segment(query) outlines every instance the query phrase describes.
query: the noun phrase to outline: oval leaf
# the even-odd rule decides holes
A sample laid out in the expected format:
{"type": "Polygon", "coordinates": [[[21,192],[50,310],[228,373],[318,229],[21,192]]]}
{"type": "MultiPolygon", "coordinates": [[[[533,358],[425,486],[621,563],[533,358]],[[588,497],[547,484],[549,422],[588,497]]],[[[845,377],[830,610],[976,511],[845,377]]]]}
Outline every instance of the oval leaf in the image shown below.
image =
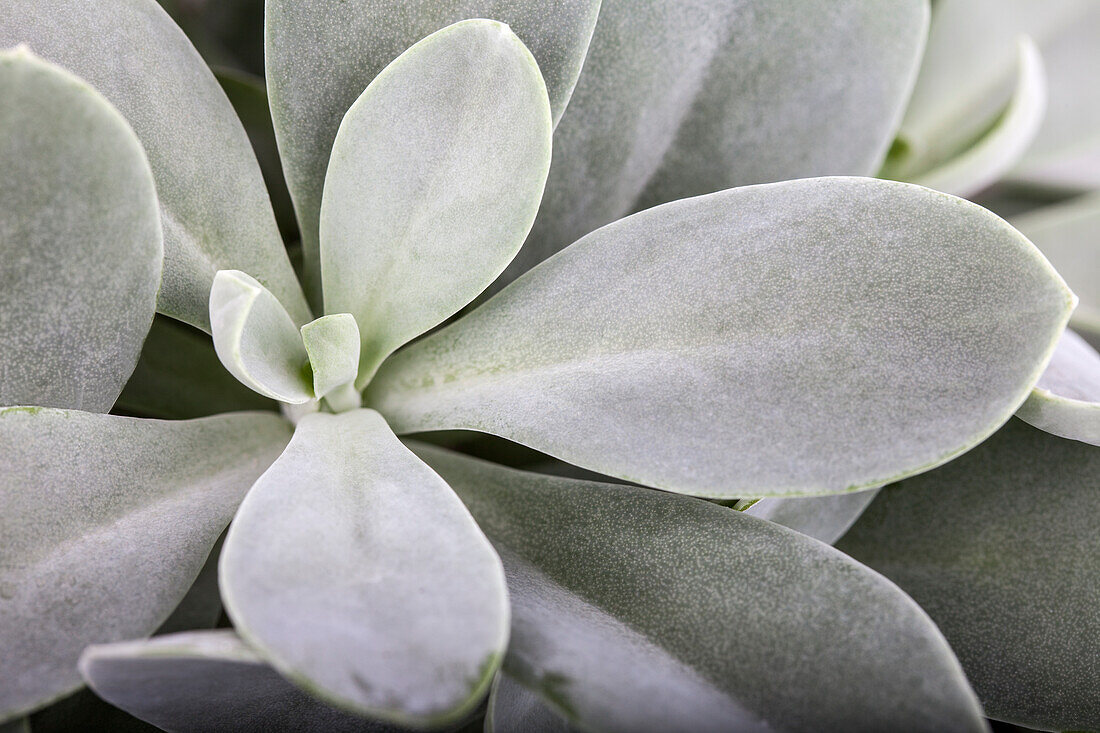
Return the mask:
{"type": "Polygon", "coordinates": [[[886,488],[837,547],[893,579],[931,615],[955,649],[989,717],[1047,730],[1092,730],[1100,728],[1100,674],[1093,651],[1100,646],[1100,546],[1097,477],[1100,473],[1100,450],[1082,443],[1055,437],[1014,420],[978,449],[937,471],[886,488]]]}
{"type": "Polygon", "coordinates": [[[303,404],[314,398],[309,359],[301,334],[290,315],[276,297],[254,278],[242,272],[222,270],[216,274],[209,298],[210,322],[215,350],[224,367],[241,382],[260,394],[290,404],[303,404]]]}
{"type": "Polygon", "coordinates": [[[1041,373],[1072,307],[1072,294],[1034,247],[1000,219],[973,204],[916,186],[868,179],[832,178],[747,187],[665,205],[630,217],[584,238],[466,317],[388,359],[368,391],[368,403],[383,413],[398,432],[465,428],[492,433],[600,473],[683,493],[732,498],[841,492],[871,487],[939,465],[990,435],[1022,403],[1041,373]]]}
{"type": "Polygon", "coordinates": [[[80,669],[87,683],[101,698],[141,719],[168,731],[239,731],[258,733],[273,731],[323,731],[335,733],[394,733],[399,729],[335,710],[315,700],[284,679],[230,630],[185,633],[88,647],[80,659],[80,669]]]}
{"type": "Polygon", "coordinates": [[[458,498],[440,478],[399,443],[377,412],[357,410],[335,415],[319,413],[302,418],[285,453],[254,486],[233,522],[223,552],[219,574],[224,604],[239,633],[285,675],[319,697],[342,707],[407,725],[435,725],[460,718],[482,699],[503,654],[508,632],[508,604],[500,561],[458,498]]]}
{"type": "Polygon", "coordinates": [[[540,213],[526,245],[498,283],[503,285],[582,236],[629,213],[661,203],[738,186],[825,175],[873,175],[883,160],[915,77],[927,25],[928,9],[925,0],[806,0],[782,4],[767,0],[695,0],[689,3],[607,0],[601,12],[580,80],[554,137],[553,163],[540,213]]]}
{"type": "Polygon", "coordinates": [[[29,404],[108,412],[135,366],[154,314],[163,254],[153,177],[140,143],[119,113],[100,95],[69,73],[21,49],[0,54],[0,249],[0,389],[0,405],[29,404]]]}
{"type": "MultiPolygon", "coordinates": [[[[270,0],[266,5],[266,63],[273,118],[287,178],[295,203],[302,231],[307,285],[319,302],[320,288],[318,222],[326,171],[337,130],[346,111],[384,67],[413,44],[456,21],[473,18],[491,18],[508,24],[531,50],[547,83],[554,122],[560,118],[578,77],[600,6],[599,0],[559,0],[553,3],[519,3],[502,0],[361,0],[351,3],[340,0],[270,0]]],[[[360,283],[365,290],[375,283],[360,283]]]]}
{"type": "Polygon", "coordinates": [[[912,178],[912,182],[958,196],[972,196],[995,182],[1018,162],[1030,145],[1041,125],[1046,107],[1046,85],[1041,57],[1033,41],[1024,36],[1019,42],[1019,56],[1016,85],[1012,98],[991,129],[969,147],[942,165],[912,178]]]}
{"type": "Polygon", "coordinates": [[[920,608],[888,581],[823,544],[776,525],[713,504],[646,489],[572,480],[516,471],[433,448],[416,448],[457,490],[504,559],[513,610],[513,631],[504,669],[566,717],[586,729],[606,731],[923,730],[983,730],[980,709],[946,641],[920,608]]]}
{"type": "Polygon", "coordinates": [[[361,341],[360,333],[355,317],[346,312],[322,317],[301,328],[301,336],[313,373],[313,392],[319,398],[354,380],[358,370],[361,341]]]}
{"type": "Polygon", "coordinates": [[[0,648],[4,649],[5,672],[0,687],[0,718],[34,709],[79,687],[76,661],[85,645],[148,635],[168,617],[196,578],[210,550],[251,483],[276,457],[290,436],[287,423],[274,414],[241,413],[191,421],[159,421],[41,408],[0,409],[0,454],[5,458],[0,478],[0,564],[0,648]]]}
{"type": "Polygon", "coordinates": [[[1081,301],[1070,322],[1073,327],[1100,344],[1100,193],[1078,198],[1066,203],[1046,207],[1012,219],[1011,223],[1039,247],[1059,272],[1066,277],[1069,284],[1081,301]]]}
{"type": "Polygon", "coordinates": [[[1062,437],[1078,440],[1100,446],[1100,354],[1075,333],[1067,330],[1059,342],[1050,363],[1025,403],[1016,415],[1033,426],[1062,437]]]}
{"type": "Polygon", "coordinates": [[[105,3],[82,0],[5,0],[0,7],[0,47],[26,43],[37,53],[84,78],[120,110],[144,145],[156,181],[164,232],[164,274],[157,310],[208,331],[207,300],[214,274],[221,269],[240,269],[260,279],[286,304],[299,324],[310,321],[309,311],[282,244],[259,169],[246,134],[216,80],[186,37],[154,0],[114,0],[105,3]]]}
{"type": "Polygon", "coordinates": [[[746,514],[777,523],[829,544],[833,544],[842,537],[868,506],[877,494],[876,489],[859,492],[817,497],[769,497],[761,499],[743,510],[746,514]]]}
{"type": "Polygon", "coordinates": [[[474,20],[451,25],[416,44],[380,73],[346,115],[332,149],[320,219],[321,255],[325,313],[353,313],[364,337],[358,383],[361,388],[391,351],[436,325],[466,305],[496,278],[522,245],[536,213],[550,162],[551,117],[545,88],[533,57],[507,26],[492,21],[474,20]]]}

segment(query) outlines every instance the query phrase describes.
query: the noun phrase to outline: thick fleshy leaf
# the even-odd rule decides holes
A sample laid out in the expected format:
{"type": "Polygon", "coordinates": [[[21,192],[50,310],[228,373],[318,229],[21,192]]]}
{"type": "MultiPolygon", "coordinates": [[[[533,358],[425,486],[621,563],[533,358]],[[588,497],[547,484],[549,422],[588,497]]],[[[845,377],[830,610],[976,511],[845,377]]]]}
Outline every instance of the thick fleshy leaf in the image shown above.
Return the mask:
{"type": "Polygon", "coordinates": [[[1078,442],[1055,437],[1014,420],[979,448],[941,469],[885,489],[837,547],[891,577],[932,616],[955,650],[990,717],[1048,730],[1094,730],[1100,728],[1100,672],[1093,652],[1100,644],[1100,546],[1097,478],[1100,474],[1100,449],[1078,442]]]}
{"type": "Polygon", "coordinates": [[[1063,276],[1081,300],[1071,319],[1071,326],[1087,336],[1100,337],[1100,192],[1062,204],[1046,207],[1012,219],[1011,223],[1039,247],[1043,253],[1063,276]]]}
{"type": "Polygon", "coordinates": [[[0,405],[29,404],[108,412],[133,370],[154,314],[163,254],[153,177],[141,145],[123,118],[104,98],[69,73],[32,55],[25,48],[0,54],[0,283],[0,405]]]}
{"type": "Polygon", "coordinates": [[[465,428],[492,433],[603,474],[683,493],[727,498],[834,493],[876,486],[939,465],[991,435],[1021,404],[1042,371],[1073,305],[1073,296],[1034,247],[997,217],[968,202],[912,185],[868,179],[831,177],[741,188],[657,207],[603,228],[576,243],[455,324],[413,344],[387,361],[367,392],[369,404],[382,412],[398,432],[465,428]]]}
{"type": "Polygon", "coordinates": [[[0,646],[4,651],[4,673],[0,687],[0,719],[36,708],[79,687],[76,661],[84,645],[148,635],[165,620],[187,591],[251,482],[274,460],[289,438],[289,425],[271,413],[242,413],[190,421],[156,421],[55,409],[29,407],[0,409],[0,454],[5,458],[0,478],[0,564],[0,646]]]}
{"type": "Polygon", "coordinates": [[[345,116],[332,149],[320,218],[321,256],[325,313],[353,313],[363,336],[358,386],[364,386],[383,359],[398,347],[445,320],[473,300],[497,277],[521,246],[535,217],[549,167],[552,126],[546,90],[534,58],[507,26],[494,21],[470,20],[446,27],[413,46],[379,74],[345,116]]]}
{"type": "Polygon", "coordinates": [[[322,317],[302,327],[301,337],[311,365],[313,376],[313,391],[317,397],[323,397],[333,390],[354,380],[358,371],[361,337],[355,317],[347,313],[339,313],[322,317]]]}
{"type": "Polygon", "coordinates": [[[537,693],[557,711],[587,729],[607,731],[918,730],[982,730],[980,710],[949,647],[927,616],[890,582],[821,543],[774,524],[706,502],[641,488],[579,481],[517,471],[419,444],[417,450],[459,493],[504,560],[513,610],[513,629],[504,671],[537,693]]]}
{"type": "Polygon", "coordinates": [[[309,358],[299,329],[286,309],[272,293],[254,278],[240,271],[220,270],[215,277],[209,298],[210,320],[214,346],[221,364],[242,383],[262,395],[290,404],[303,404],[314,398],[309,358]]]}
{"type": "Polygon", "coordinates": [[[893,178],[911,180],[950,161],[993,127],[1008,105],[1016,82],[1020,35],[1027,35],[1034,40],[1042,53],[1067,28],[1078,22],[1092,0],[1048,0],[1039,4],[1029,0],[936,0],[932,5],[932,18],[927,45],[917,81],[889,160],[882,174],[893,178]]]}
{"type": "Polygon", "coordinates": [[[499,673],[494,681],[490,695],[485,725],[485,733],[571,733],[576,730],[568,721],[544,704],[539,696],[505,674],[499,673]]]}
{"type": "Polygon", "coordinates": [[[1027,400],[1017,413],[1020,418],[1032,425],[1055,435],[1100,446],[1100,354],[1079,336],[1068,329],[1059,342],[1051,361],[1027,400]]]}
{"type": "Polygon", "coordinates": [[[155,630],[154,635],[169,634],[188,631],[213,629],[217,626],[222,614],[222,607],[218,585],[218,563],[224,536],[224,533],[211,550],[202,568],[191,586],[168,618],[155,630]]]}
{"type": "Polygon", "coordinates": [[[144,145],[156,182],[164,232],[164,276],[158,300],[159,311],[208,330],[207,300],[214,274],[221,269],[240,269],[260,279],[285,303],[300,324],[310,320],[308,309],[279,237],[264,184],[248,139],[217,81],[182,32],[153,0],[114,0],[105,3],[82,0],[5,0],[0,7],[0,47],[26,43],[36,52],[85,79],[119,109],[144,145]]]}
{"type": "Polygon", "coordinates": [[[959,196],[971,196],[997,181],[1018,162],[1033,140],[1041,125],[1046,107],[1046,88],[1042,60],[1034,43],[1030,38],[1024,37],[1019,42],[1019,55],[1016,86],[1012,97],[1005,109],[991,128],[974,143],[940,166],[912,178],[912,182],[959,196]]]}
{"type": "Polygon", "coordinates": [[[540,213],[528,242],[498,284],[505,284],[543,259],[599,227],[644,207],[732,187],[823,175],[871,175],[878,169],[899,121],[916,73],[927,24],[927,3],[923,0],[807,0],[783,4],[768,0],[708,0],[637,2],[630,0],[605,0],[578,86],[555,134],[552,167],[540,213]]]}
{"type": "MultiPolygon", "coordinates": [[[[341,0],[270,0],[266,5],[267,74],[274,121],[288,183],[293,194],[302,232],[307,284],[318,304],[320,299],[318,223],[327,166],[340,122],[346,111],[384,67],[419,40],[455,22],[471,18],[489,18],[507,23],[530,49],[546,81],[555,122],[560,117],[576,83],[599,10],[600,0],[563,0],[553,3],[515,2],[511,0],[362,0],[352,3],[341,0]]],[[[377,283],[361,282],[362,290],[378,289],[377,283]]],[[[378,192],[363,192],[364,202],[378,192]]]]}
{"type": "Polygon", "coordinates": [[[770,497],[761,499],[745,509],[744,513],[785,526],[829,544],[835,544],[866,509],[877,494],[876,489],[859,492],[817,497],[770,497]]]}
{"type": "Polygon", "coordinates": [[[264,733],[271,731],[323,731],[337,733],[394,733],[400,729],[338,711],[310,697],[282,677],[232,631],[220,630],[179,634],[89,647],[81,657],[80,669],[89,686],[105,700],[139,718],[168,731],[244,731],[264,733]]]}
{"type": "Polygon", "coordinates": [[[209,335],[169,317],[157,315],[146,338],[137,366],[115,404],[115,411],[145,417],[172,419],[187,419],[234,411],[275,409],[277,404],[244,386],[227,371],[218,358],[209,335]]]}
{"type": "Polygon", "coordinates": [[[401,724],[436,725],[458,719],[482,698],[498,666],[508,637],[508,605],[501,562],[465,508],[443,480],[399,443],[377,412],[356,410],[335,415],[320,413],[303,417],[287,450],[250,491],[229,532],[219,568],[223,602],[239,633],[279,670],[313,694],[336,705],[401,724]]]}

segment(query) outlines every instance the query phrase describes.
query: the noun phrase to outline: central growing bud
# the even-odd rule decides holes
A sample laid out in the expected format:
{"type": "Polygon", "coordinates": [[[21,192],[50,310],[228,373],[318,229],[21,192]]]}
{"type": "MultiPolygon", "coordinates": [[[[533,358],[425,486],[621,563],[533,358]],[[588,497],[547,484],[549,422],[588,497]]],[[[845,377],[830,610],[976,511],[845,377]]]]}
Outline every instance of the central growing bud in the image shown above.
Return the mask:
{"type": "Polygon", "coordinates": [[[343,313],[326,315],[299,327],[279,300],[255,278],[237,270],[222,270],[216,274],[210,295],[210,321],[215,350],[223,365],[241,382],[258,393],[281,402],[288,417],[314,411],[323,405],[333,412],[343,412],[361,407],[361,396],[354,383],[359,372],[361,340],[357,322],[351,314],[343,313]]]}

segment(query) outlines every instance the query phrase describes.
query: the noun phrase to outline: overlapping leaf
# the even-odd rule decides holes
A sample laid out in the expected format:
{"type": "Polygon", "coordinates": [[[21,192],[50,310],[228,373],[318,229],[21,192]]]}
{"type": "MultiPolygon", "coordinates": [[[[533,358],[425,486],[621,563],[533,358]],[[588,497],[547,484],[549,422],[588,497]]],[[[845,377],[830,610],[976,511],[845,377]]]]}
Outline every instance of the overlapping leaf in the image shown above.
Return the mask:
{"type": "Polygon", "coordinates": [[[550,162],[551,115],[546,90],[533,57],[508,27],[494,21],[473,20],[451,25],[418,43],[383,70],[347,113],[333,145],[320,219],[321,255],[325,312],[354,314],[363,338],[358,384],[361,389],[385,357],[402,344],[433,327],[469,303],[493,281],[521,247],[537,211],[550,162]]]}
{"type": "Polygon", "coordinates": [[[21,49],[0,54],[0,286],[0,405],[30,404],[108,412],[133,370],[153,318],[163,254],[153,177],[140,143],[119,113],[100,95],[67,72],[21,49]]]}
{"type": "Polygon", "coordinates": [[[997,217],[973,204],[908,184],[833,177],[741,188],[658,207],[600,229],[531,272],[467,317],[399,352],[384,364],[366,396],[399,433],[443,429],[469,429],[493,433],[595,471],[665,489],[704,496],[737,498],[842,492],[878,485],[940,464],[986,438],[1014,412],[1039,377],[1072,307],[1072,295],[1034,247],[997,217]]]}
{"type": "Polygon", "coordinates": [[[1100,355],[1075,333],[1067,330],[1060,340],[1050,363],[1017,415],[1031,425],[1056,435],[1100,446],[1100,355]]]}
{"type": "Polygon", "coordinates": [[[944,639],[920,608],[888,581],[821,543],[784,528],[714,504],[640,488],[578,481],[516,471],[419,444],[416,449],[457,490],[504,559],[513,611],[512,635],[504,670],[581,728],[600,731],[925,730],[983,730],[979,707],[944,639]]]}
{"type": "Polygon", "coordinates": [[[38,707],[79,687],[76,660],[85,645],[148,635],[163,622],[185,594],[251,482],[273,461],[288,439],[288,424],[271,413],[242,413],[192,421],[155,421],[56,409],[19,407],[0,410],[0,454],[5,458],[0,479],[0,589],[0,648],[4,648],[4,673],[0,687],[0,720],[38,707]]]}
{"type": "Polygon", "coordinates": [[[532,52],[547,83],[554,121],[559,118],[577,81],[600,6],[599,0],[567,0],[550,4],[496,0],[417,0],[410,2],[367,0],[351,3],[340,0],[272,0],[266,4],[267,72],[274,121],[287,179],[296,205],[303,238],[307,286],[319,306],[320,290],[318,223],[326,171],[337,130],[346,111],[384,67],[417,41],[459,20],[482,17],[508,23],[532,52]]]}
{"type": "Polygon", "coordinates": [[[508,632],[508,605],[500,561],[463,505],[443,481],[398,442],[377,412],[356,410],[337,415],[319,414],[303,417],[287,450],[250,491],[229,532],[222,555],[220,581],[224,604],[239,633],[281,672],[313,694],[342,707],[403,724],[438,725],[460,718],[483,697],[503,654],[508,632]]]}
{"type": "Polygon", "coordinates": [[[26,43],[37,53],[79,75],[100,92],[125,116],[145,148],[157,185],[164,235],[165,258],[163,282],[158,300],[159,311],[208,330],[207,298],[215,272],[221,269],[241,269],[262,281],[288,308],[300,324],[309,320],[309,312],[280,239],[257,163],[241,124],[209,69],[182,33],[154,0],[114,0],[105,3],[82,0],[6,0],[0,7],[0,47],[26,43]]]}
{"type": "Polygon", "coordinates": [[[755,502],[744,510],[746,514],[770,521],[790,528],[826,543],[833,544],[839,540],[866,509],[877,494],[874,490],[817,497],[767,497],[755,502]]]}
{"type": "Polygon", "coordinates": [[[893,135],[915,77],[927,24],[927,3],[922,0],[808,0],[780,4],[766,0],[700,0],[639,3],[632,0],[605,0],[577,88],[555,134],[553,163],[543,204],[528,242],[498,284],[506,284],[538,262],[599,227],[641,208],[736,186],[823,175],[871,175],[877,170],[893,135]]]}
{"type": "Polygon", "coordinates": [[[1100,537],[1095,530],[1100,516],[1096,479],[1100,472],[1100,450],[1085,443],[1057,438],[1014,419],[985,444],[941,469],[885,489],[837,547],[893,579],[927,611],[952,644],[989,717],[1047,730],[1094,730],[1100,727],[1100,673],[1093,650],[1100,645],[1100,537]]]}

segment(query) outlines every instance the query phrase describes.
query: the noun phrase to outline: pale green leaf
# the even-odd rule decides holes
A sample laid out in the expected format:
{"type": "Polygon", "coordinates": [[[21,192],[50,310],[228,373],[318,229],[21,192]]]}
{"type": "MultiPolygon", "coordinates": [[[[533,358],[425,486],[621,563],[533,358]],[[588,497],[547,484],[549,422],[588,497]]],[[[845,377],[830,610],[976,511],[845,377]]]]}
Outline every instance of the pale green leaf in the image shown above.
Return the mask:
{"type": "Polygon", "coordinates": [[[0,409],[0,455],[4,455],[4,470],[0,475],[0,572],[0,646],[4,651],[4,672],[0,686],[0,720],[39,707],[76,689],[80,683],[75,663],[84,645],[148,635],[166,619],[187,591],[248,487],[279,453],[289,437],[289,425],[271,413],[241,413],[189,421],[156,421],[54,409],[28,407],[0,409]]]}
{"type": "Polygon", "coordinates": [[[363,342],[357,386],[361,388],[391,351],[450,317],[480,293],[497,277],[521,246],[536,214],[550,162],[551,117],[546,90],[533,57],[508,27],[494,21],[470,20],[442,29],[409,49],[379,74],[345,116],[333,146],[320,217],[321,258],[325,313],[353,313],[361,330],[363,342]]]}
{"type": "Polygon", "coordinates": [[[826,543],[833,544],[849,529],[876,496],[876,489],[858,492],[817,497],[767,497],[755,502],[744,510],[746,514],[770,521],[790,528],[826,543]]]}
{"type": "Polygon", "coordinates": [[[218,585],[218,563],[224,537],[224,533],[212,548],[203,566],[191,586],[167,619],[155,630],[154,635],[168,634],[187,631],[212,629],[217,626],[222,614],[222,607],[218,585]]]}
{"type": "MultiPolygon", "coordinates": [[[[471,18],[488,18],[507,23],[531,50],[547,83],[554,121],[558,121],[576,83],[599,10],[599,0],[561,0],[553,3],[501,0],[269,0],[266,7],[267,73],[274,121],[288,183],[293,194],[302,231],[307,287],[319,305],[320,297],[318,222],[326,171],[341,118],[379,72],[405,50],[428,35],[455,22],[471,18]]],[[[379,288],[375,282],[359,283],[364,290],[379,288]]],[[[364,192],[366,198],[379,192],[364,192]]]]}
{"type": "Polygon", "coordinates": [[[402,724],[424,726],[457,720],[481,700],[500,662],[508,636],[508,605],[501,562],[463,505],[443,480],[399,443],[377,412],[357,410],[335,415],[320,413],[303,417],[287,450],[249,492],[228,534],[219,571],[223,602],[239,633],[281,672],[311,693],[338,706],[402,724]]]}
{"type": "Polygon", "coordinates": [[[574,244],[459,321],[409,346],[386,362],[367,392],[368,404],[380,410],[399,433],[443,429],[468,429],[492,433],[594,471],[673,491],[720,498],[834,493],[871,487],[941,464],[985,439],[1021,405],[1041,372],[1073,306],[1073,295],[1034,247],[999,218],[968,202],[912,185],[868,179],[827,178],[740,188],[657,207],[605,227],[574,244]]]}
{"type": "Polygon", "coordinates": [[[921,609],[889,582],[826,545],[779,526],[707,502],[641,488],[579,481],[518,471],[420,445],[416,450],[457,490],[504,560],[513,612],[512,637],[503,669],[568,718],[593,731],[905,730],[912,731],[983,730],[980,708],[945,640],[921,609]]]}
{"type": "Polygon", "coordinates": [[[313,371],[313,391],[318,398],[326,396],[335,389],[354,380],[358,371],[361,340],[361,336],[355,317],[347,313],[338,313],[320,318],[301,328],[301,337],[313,371]]]}
{"type": "Polygon", "coordinates": [[[1079,21],[1093,0],[1048,0],[1038,3],[1033,0],[936,0],[932,7],[932,18],[927,45],[917,81],[891,155],[883,174],[893,178],[911,180],[946,163],[980,139],[997,121],[1010,101],[1016,81],[1019,55],[1019,36],[1026,35],[1033,39],[1043,54],[1049,45],[1056,44],[1059,35],[1079,21]]]}
{"type": "Polygon", "coordinates": [[[234,731],[256,733],[275,731],[323,731],[327,733],[393,733],[399,729],[333,709],[309,696],[283,678],[230,630],[185,633],[89,647],[81,657],[80,668],[87,683],[99,696],[136,717],[169,731],[234,731]]]}
{"type": "Polygon", "coordinates": [[[507,675],[499,673],[492,686],[485,723],[485,733],[571,733],[576,730],[567,721],[543,703],[541,698],[507,675]]]}
{"type": "Polygon", "coordinates": [[[173,419],[188,419],[231,411],[276,409],[276,403],[245,387],[227,371],[218,358],[209,335],[169,317],[157,315],[146,338],[137,366],[115,404],[114,410],[146,417],[173,419]]]}
{"type": "Polygon", "coordinates": [[[1100,728],[1100,672],[1094,651],[1100,644],[1100,545],[1097,477],[1100,473],[1100,450],[1085,443],[1057,438],[1014,419],[983,445],[941,469],[885,489],[837,547],[893,579],[933,617],[958,655],[989,717],[1047,730],[1094,730],[1100,728]]]}
{"type": "Polygon", "coordinates": [[[1100,355],[1079,336],[1068,329],[1059,342],[1051,361],[1027,400],[1017,413],[1019,417],[1033,426],[1062,437],[1078,440],[1100,446],[1100,355]]]}
{"type": "Polygon", "coordinates": [[[1046,85],[1041,57],[1033,41],[1025,36],[1020,39],[1016,86],[1012,97],[994,125],[973,144],[936,168],[910,178],[912,182],[958,196],[972,196],[998,180],[1019,161],[1039,130],[1046,108],[1046,85]]]}
{"type": "Polygon", "coordinates": [[[163,255],[153,178],[140,143],[119,113],[83,81],[21,49],[0,54],[0,251],[0,403],[68,407],[98,412],[108,412],[135,367],[154,313],[163,255]]]}
{"type": "Polygon", "coordinates": [[[240,271],[220,270],[215,277],[209,297],[210,321],[215,350],[224,367],[241,382],[260,394],[289,404],[303,404],[314,398],[309,358],[299,329],[288,312],[275,296],[254,278],[240,271]]]}
{"type": "Polygon", "coordinates": [[[309,312],[280,239],[257,163],[244,131],[215,78],[178,27],[153,0],[112,0],[106,3],[83,0],[5,0],[0,6],[0,47],[26,43],[36,52],[85,79],[121,111],[144,146],[156,181],[164,232],[164,277],[158,301],[159,311],[208,330],[207,299],[214,275],[220,269],[240,269],[260,279],[286,304],[299,324],[310,321],[309,312]]]}
{"type": "Polygon", "coordinates": [[[1087,336],[1100,337],[1100,193],[1040,209],[1012,219],[1011,223],[1037,246],[1063,276],[1081,300],[1071,319],[1071,326],[1087,336]]]}
{"type": "Polygon", "coordinates": [[[552,167],[540,213],[527,243],[498,284],[502,285],[580,237],[631,212],[657,204],[737,186],[824,175],[871,175],[878,169],[894,133],[916,74],[928,18],[926,0],[705,0],[646,2],[605,0],[576,91],[555,133],[552,167]]]}

